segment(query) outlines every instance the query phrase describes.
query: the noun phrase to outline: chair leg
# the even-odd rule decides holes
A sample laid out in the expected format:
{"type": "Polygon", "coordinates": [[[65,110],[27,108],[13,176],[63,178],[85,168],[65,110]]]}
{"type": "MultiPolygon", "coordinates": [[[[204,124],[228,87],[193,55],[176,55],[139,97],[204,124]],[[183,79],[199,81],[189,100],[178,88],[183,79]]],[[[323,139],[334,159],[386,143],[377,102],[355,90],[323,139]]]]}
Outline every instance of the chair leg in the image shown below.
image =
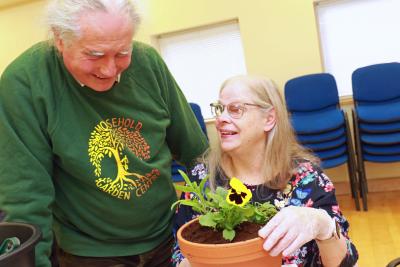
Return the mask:
{"type": "MultiPolygon", "coordinates": [[[[360,211],[360,205],[358,193],[357,180],[356,175],[356,171],[352,163],[349,161],[347,165],[348,167],[348,171],[350,180],[350,184],[352,196],[354,200],[357,212],[358,211],[360,211]]],[[[350,158],[350,155],[349,156],[350,158]]]]}
{"type": "Polygon", "coordinates": [[[361,159],[360,174],[360,181],[361,179],[360,188],[360,194],[362,198],[363,202],[364,211],[367,211],[368,209],[367,199],[368,189],[367,181],[366,176],[364,161],[362,160],[361,159]]]}
{"type": "Polygon", "coordinates": [[[350,131],[348,120],[346,112],[343,112],[345,123],[347,140],[348,162],[347,167],[348,165],[348,171],[352,196],[354,198],[356,209],[358,212],[360,209],[360,205],[359,200],[357,182],[358,184],[357,169],[355,161],[355,155],[353,146],[352,137],[350,131]]]}
{"type": "Polygon", "coordinates": [[[353,126],[354,128],[356,155],[358,171],[360,195],[362,199],[364,212],[368,210],[367,195],[368,191],[366,175],[364,162],[362,154],[361,143],[360,139],[358,123],[358,118],[353,108],[352,110],[353,126]]]}

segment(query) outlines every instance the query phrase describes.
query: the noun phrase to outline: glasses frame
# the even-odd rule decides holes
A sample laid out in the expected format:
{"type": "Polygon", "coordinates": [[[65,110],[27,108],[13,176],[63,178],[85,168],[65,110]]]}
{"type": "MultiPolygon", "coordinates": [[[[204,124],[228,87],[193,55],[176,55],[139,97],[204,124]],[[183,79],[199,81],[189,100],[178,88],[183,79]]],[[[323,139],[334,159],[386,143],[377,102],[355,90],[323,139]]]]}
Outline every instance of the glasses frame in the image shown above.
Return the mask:
{"type": "Polygon", "coordinates": [[[238,119],[240,119],[247,110],[246,106],[252,106],[257,107],[263,109],[267,109],[270,107],[265,107],[258,104],[249,103],[237,102],[232,102],[226,105],[216,102],[210,104],[211,112],[215,119],[221,116],[226,109],[228,114],[231,118],[238,119]],[[239,104],[239,107],[240,113],[236,114],[230,112],[228,107],[235,104],[239,104]]]}

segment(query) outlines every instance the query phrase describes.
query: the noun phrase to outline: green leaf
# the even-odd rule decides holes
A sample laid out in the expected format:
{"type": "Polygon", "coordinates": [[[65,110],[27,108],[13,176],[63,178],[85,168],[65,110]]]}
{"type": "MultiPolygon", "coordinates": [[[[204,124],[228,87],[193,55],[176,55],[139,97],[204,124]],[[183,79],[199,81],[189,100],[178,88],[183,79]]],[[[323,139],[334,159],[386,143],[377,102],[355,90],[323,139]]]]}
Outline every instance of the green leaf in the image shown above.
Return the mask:
{"type": "Polygon", "coordinates": [[[217,224],[214,220],[214,217],[212,213],[206,213],[208,214],[201,215],[199,218],[199,223],[203,226],[211,227],[215,228],[217,224]]]}
{"type": "Polygon", "coordinates": [[[226,198],[227,193],[228,195],[228,190],[224,189],[226,188],[221,187],[217,187],[215,192],[216,192],[217,195],[223,198],[226,198]]]}
{"type": "Polygon", "coordinates": [[[234,238],[236,234],[234,230],[226,229],[224,229],[223,232],[223,238],[225,238],[227,240],[232,241],[234,238]]]}
{"type": "Polygon", "coordinates": [[[193,192],[193,188],[191,187],[186,186],[177,184],[174,184],[175,189],[176,189],[183,192],[193,192]]]}
{"type": "Polygon", "coordinates": [[[192,200],[188,200],[184,199],[186,200],[179,200],[173,203],[171,207],[171,211],[176,205],[180,204],[178,205],[183,205],[190,206],[194,208],[200,209],[201,211],[201,207],[200,203],[192,200]]]}
{"type": "Polygon", "coordinates": [[[229,209],[232,205],[227,202],[224,200],[225,201],[221,201],[217,204],[219,204],[218,206],[223,209],[229,209]]]}
{"type": "Polygon", "coordinates": [[[220,225],[222,221],[223,222],[224,222],[226,218],[223,215],[220,211],[215,211],[211,213],[212,219],[213,221],[217,223],[217,225],[220,225]]]}
{"type": "Polygon", "coordinates": [[[207,179],[208,181],[209,176],[208,175],[202,180],[201,181],[199,185],[199,187],[203,190],[205,186],[207,179]]]}
{"type": "Polygon", "coordinates": [[[179,174],[180,174],[186,183],[187,185],[191,185],[192,183],[186,173],[181,170],[178,169],[179,174]]]}
{"type": "Polygon", "coordinates": [[[242,208],[242,212],[245,217],[248,218],[254,215],[255,213],[255,209],[253,207],[249,206],[246,206],[242,208]]]}

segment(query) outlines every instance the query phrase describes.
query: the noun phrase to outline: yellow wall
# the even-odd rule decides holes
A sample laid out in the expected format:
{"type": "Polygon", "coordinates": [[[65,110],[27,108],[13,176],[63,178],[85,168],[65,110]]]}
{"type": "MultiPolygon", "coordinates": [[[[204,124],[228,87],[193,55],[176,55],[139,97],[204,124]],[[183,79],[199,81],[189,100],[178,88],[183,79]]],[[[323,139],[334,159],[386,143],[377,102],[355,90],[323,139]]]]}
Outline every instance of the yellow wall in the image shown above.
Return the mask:
{"type": "Polygon", "coordinates": [[[317,31],[312,0],[201,0],[151,0],[149,6],[151,23],[150,28],[150,35],[177,31],[191,28],[235,19],[239,20],[247,68],[249,73],[268,76],[274,79],[281,87],[288,79],[297,75],[322,71],[321,66],[317,31]]]}
{"type": "MultiPolygon", "coordinates": [[[[286,80],[297,75],[321,71],[319,47],[312,0],[200,0],[138,0],[138,5],[144,19],[136,39],[151,43],[152,37],[158,34],[177,31],[234,19],[239,19],[247,68],[249,73],[264,75],[271,77],[282,87],[286,80]]],[[[2,43],[2,51],[0,55],[0,74],[13,58],[32,44],[45,37],[44,26],[39,24],[46,1],[36,1],[29,4],[21,5],[10,8],[0,9],[0,28],[2,43]]]]}
{"type": "MultiPolygon", "coordinates": [[[[136,0],[140,12],[143,18],[143,22],[135,39],[155,45],[154,39],[157,35],[190,29],[196,27],[237,19],[240,26],[247,69],[249,73],[268,76],[275,80],[281,89],[288,79],[300,75],[322,71],[316,22],[314,13],[313,0],[136,0]]],[[[41,21],[46,1],[42,0],[32,0],[27,4],[22,4],[6,8],[0,8],[0,31],[1,35],[0,72],[19,54],[37,41],[45,39],[46,34],[41,21]]],[[[369,178],[399,177],[400,164],[367,164],[367,171],[369,178]]],[[[346,166],[327,171],[333,180],[340,181],[347,180],[346,166]]],[[[207,124],[212,142],[216,140],[213,124],[207,124]]]]}
{"type": "Polygon", "coordinates": [[[5,67],[18,55],[32,45],[40,40],[43,40],[46,36],[42,20],[42,14],[44,11],[44,1],[32,1],[32,3],[18,5],[0,9],[0,49],[1,47],[0,56],[0,74],[4,71],[5,67]]]}

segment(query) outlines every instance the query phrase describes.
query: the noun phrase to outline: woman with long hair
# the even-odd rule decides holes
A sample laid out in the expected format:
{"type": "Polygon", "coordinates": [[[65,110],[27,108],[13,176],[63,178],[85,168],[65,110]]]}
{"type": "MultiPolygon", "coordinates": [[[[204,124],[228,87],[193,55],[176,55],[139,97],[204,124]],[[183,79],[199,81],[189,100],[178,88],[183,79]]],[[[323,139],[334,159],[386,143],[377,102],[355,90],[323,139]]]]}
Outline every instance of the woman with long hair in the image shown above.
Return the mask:
{"type": "MultiPolygon", "coordinates": [[[[319,160],[299,144],[295,137],[283,99],[278,89],[270,79],[250,76],[235,76],[222,83],[218,102],[210,104],[215,118],[215,123],[219,142],[212,143],[203,164],[198,166],[191,174],[193,179],[203,179],[207,172],[209,176],[209,185],[213,190],[218,186],[229,187],[230,177],[236,177],[252,191],[252,202],[268,202],[276,206],[279,212],[259,231],[259,236],[265,239],[263,247],[273,256],[282,254],[282,266],[354,266],[358,258],[357,250],[348,237],[349,225],[339,209],[332,182],[323,172],[319,166],[319,160]]],[[[177,213],[176,228],[197,215],[191,209],[181,206],[177,213]]],[[[190,266],[189,262],[180,255],[179,247],[176,245],[173,259],[178,266],[190,266]]]]}

